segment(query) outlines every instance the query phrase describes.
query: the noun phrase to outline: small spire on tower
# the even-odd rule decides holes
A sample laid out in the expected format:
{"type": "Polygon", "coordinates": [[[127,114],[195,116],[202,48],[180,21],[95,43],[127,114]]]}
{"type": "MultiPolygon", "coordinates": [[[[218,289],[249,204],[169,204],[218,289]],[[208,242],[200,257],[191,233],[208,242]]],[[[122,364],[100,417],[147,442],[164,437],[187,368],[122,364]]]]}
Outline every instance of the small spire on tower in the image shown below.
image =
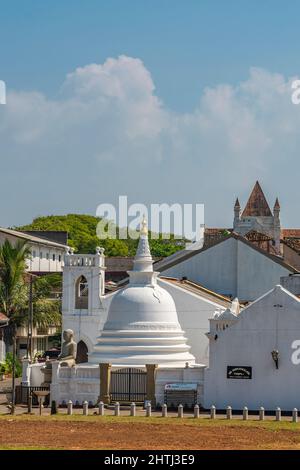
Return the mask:
{"type": "Polygon", "coordinates": [[[274,206],[274,210],[280,210],[280,204],[277,196],[274,206]]]}
{"type": "Polygon", "coordinates": [[[235,207],[236,208],[240,208],[241,207],[240,204],[239,200],[237,197],[235,204],[234,208],[235,207]]]}

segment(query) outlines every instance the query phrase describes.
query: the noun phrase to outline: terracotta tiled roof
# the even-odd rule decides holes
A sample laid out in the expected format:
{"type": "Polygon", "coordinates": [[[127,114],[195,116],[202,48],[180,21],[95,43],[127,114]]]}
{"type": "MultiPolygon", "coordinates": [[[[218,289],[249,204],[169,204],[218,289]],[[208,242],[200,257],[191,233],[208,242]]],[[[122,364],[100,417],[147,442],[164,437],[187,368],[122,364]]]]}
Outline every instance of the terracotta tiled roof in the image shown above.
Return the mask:
{"type": "Polygon", "coordinates": [[[248,217],[252,216],[256,217],[263,216],[272,216],[272,213],[266,199],[261,187],[258,181],[257,181],[248,200],[248,201],[242,214],[242,217],[248,217]]]}
{"type": "Polygon", "coordinates": [[[285,239],[286,238],[300,238],[300,229],[282,229],[281,232],[281,238],[285,239]]]}
{"type": "Polygon", "coordinates": [[[281,242],[283,243],[291,248],[298,253],[300,253],[300,239],[294,238],[286,238],[281,242]]]}
{"type": "Polygon", "coordinates": [[[0,323],[5,323],[9,321],[8,317],[4,314],[0,312],[0,323]]]}

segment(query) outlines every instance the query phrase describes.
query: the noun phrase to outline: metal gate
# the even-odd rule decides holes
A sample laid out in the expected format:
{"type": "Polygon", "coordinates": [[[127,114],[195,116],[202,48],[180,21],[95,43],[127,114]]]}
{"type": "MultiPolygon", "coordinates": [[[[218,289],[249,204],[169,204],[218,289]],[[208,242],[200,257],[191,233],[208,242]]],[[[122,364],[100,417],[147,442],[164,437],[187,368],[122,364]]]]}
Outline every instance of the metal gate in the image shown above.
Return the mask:
{"type": "Polygon", "coordinates": [[[146,399],[147,377],[147,372],[141,369],[129,368],[123,368],[111,372],[111,376],[110,395],[111,402],[142,402],[146,399]]]}
{"type": "MultiPolygon", "coordinates": [[[[48,386],[33,386],[29,387],[27,386],[19,385],[15,387],[16,393],[15,400],[17,405],[18,404],[28,404],[29,397],[32,396],[32,402],[33,406],[38,405],[38,399],[36,395],[33,393],[36,391],[43,391],[50,390],[48,386]]],[[[48,406],[50,401],[50,394],[44,397],[44,406],[48,406]]]]}

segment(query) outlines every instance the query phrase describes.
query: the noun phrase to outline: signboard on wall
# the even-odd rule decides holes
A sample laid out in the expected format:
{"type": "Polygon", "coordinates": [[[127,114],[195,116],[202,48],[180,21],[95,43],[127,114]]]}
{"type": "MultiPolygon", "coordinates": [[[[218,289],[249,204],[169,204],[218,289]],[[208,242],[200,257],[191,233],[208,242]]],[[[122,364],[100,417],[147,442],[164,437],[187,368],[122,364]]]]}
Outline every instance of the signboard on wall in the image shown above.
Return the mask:
{"type": "Polygon", "coordinates": [[[227,366],[227,379],[252,379],[252,367],[246,366],[227,366]]]}
{"type": "Polygon", "coordinates": [[[168,391],[197,391],[197,383],[169,383],[165,385],[165,390],[168,391]]]}

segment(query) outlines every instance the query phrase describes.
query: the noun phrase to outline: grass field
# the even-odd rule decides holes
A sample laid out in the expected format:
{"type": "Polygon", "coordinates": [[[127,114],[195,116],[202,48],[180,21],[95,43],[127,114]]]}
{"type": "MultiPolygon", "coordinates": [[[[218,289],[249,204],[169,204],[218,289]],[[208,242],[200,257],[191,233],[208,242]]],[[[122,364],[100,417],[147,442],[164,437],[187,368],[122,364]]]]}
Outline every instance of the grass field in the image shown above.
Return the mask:
{"type": "Polygon", "coordinates": [[[241,418],[230,420],[219,418],[213,421],[208,418],[192,419],[194,418],[129,417],[66,415],[59,415],[39,417],[26,414],[14,417],[7,415],[0,416],[0,449],[4,450],[13,449],[70,449],[74,450],[87,449],[126,449],[167,450],[174,449],[178,450],[195,449],[279,449],[300,449],[300,423],[293,423],[286,421],[277,422],[273,420],[261,422],[256,419],[241,422],[241,418]]]}

